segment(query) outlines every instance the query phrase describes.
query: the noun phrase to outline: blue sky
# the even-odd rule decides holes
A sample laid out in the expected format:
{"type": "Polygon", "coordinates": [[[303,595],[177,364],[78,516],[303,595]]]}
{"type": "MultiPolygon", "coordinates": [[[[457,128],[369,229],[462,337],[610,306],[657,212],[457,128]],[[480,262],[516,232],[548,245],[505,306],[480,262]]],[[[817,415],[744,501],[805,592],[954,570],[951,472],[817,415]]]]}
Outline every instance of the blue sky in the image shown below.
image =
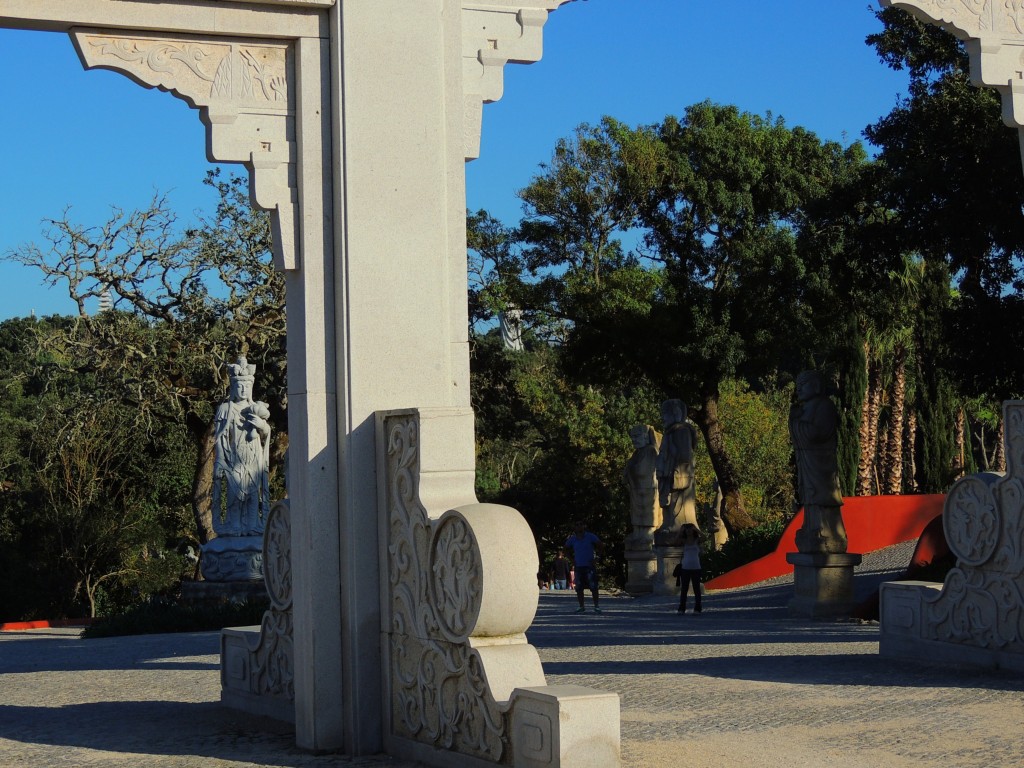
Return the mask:
{"type": "MultiPolygon", "coordinates": [[[[467,207],[484,208],[511,225],[522,212],[515,194],[550,156],[555,143],[581,122],[597,122],[605,113],[630,124],[650,124],[704,99],[783,117],[788,125],[803,125],[824,138],[848,143],[861,138],[862,128],[888,112],[906,87],[906,77],[883,66],[863,38],[878,29],[871,0],[590,0],[568,4],[552,14],[545,28],[543,61],[532,65],[507,65],[503,100],[485,107],[480,158],[467,165],[467,207]]],[[[146,207],[156,191],[166,192],[183,220],[191,220],[194,210],[211,208],[214,197],[201,183],[207,168],[203,130],[196,113],[168,94],[139,87],[123,76],[105,71],[84,72],[67,36],[0,29],[0,104],[0,126],[5,159],[0,177],[0,254],[33,240],[43,246],[41,219],[58,218],[69,205],[72,219],[84,224],[103,224],[113,205],[126,209],[146,207]]],[[[75,311],[63,288],[46,288],[37,270],[0,262],[0,318],[75,311]]]]}

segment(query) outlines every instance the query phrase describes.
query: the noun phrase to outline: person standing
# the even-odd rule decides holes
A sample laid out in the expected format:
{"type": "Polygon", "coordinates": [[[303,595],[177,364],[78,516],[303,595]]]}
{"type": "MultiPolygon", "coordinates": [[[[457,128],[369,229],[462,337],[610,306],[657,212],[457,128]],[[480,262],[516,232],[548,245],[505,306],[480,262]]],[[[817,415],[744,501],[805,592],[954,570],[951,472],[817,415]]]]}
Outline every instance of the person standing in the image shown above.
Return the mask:
{"type": "Polygon", "coordinates": [[[554,588],[557,590],[564,590],[568,588],[570,563],[565,557],[563,551],[559,550],[552,565],[554,581],[554,588]]]}
{"type": "Polygon", "coordinates": [[[586,588],[590,588],[593,600],[595,613],[601,613],[598,595],[598,581],[595,563],[595,554],[603,552],[604,545],[596,535],[586,530],[584,521],[580,520],[575,523],[575,531],[567,539],[565,545],[567,549],[571,548],[574,554],[576,592],[579,605],[576,613],[585,613],[585,605],[584,592],[586,588]]]}
{"type": "Polygon", "coordinates": [[[695,595],[695,604],[694,613],[702,613],[700,546],[702,535],[696,526],[691,523],[685,523],[680,530],[680,540],[683,551],[681,563],[681,589],[678,613],[685,613],[688,594],[691,584],[695,595]]]}

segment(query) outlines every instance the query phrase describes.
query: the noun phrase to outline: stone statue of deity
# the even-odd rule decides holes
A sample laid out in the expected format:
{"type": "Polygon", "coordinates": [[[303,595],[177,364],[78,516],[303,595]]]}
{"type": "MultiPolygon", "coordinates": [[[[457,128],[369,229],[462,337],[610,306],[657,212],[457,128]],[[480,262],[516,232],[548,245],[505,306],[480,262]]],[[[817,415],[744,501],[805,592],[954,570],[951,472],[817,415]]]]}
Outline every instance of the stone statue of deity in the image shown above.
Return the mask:
{"type": "Polygon", "coordinates": [[[664,430],[656,464],[659,499],[663,520],[660,528],[655,534],[655,544],[669,544],[675,540],[679,529],[684,523],[691,523],[699,528],[696,506],[693,452],[698,440],[696,428],[687,418],[687,407],[681,400],[671,399],[663,402],[661,408],[664,430]]]}
{"type": "Polygon", "coordinates": [[[819,553],[838,554],[847,552],[847,536],[841,513],[842,497],[838,476],[837,443],[838,413],[830,398],[825,394],[823,379],[817,372],[809,371],[800,374],[796,381],[796,399],[790,411],[789,426],[796,457],[798,488],[798,500],[804,507],[804,523],[796,535],[797,551],[808,554],[819,553]]]}
{"type": "Polygon", "coordinates": [[[662,514],[658,499],[656,467],[661,438],[660,434],[650,425],[637,425],[628,430],[635,449],[626,465],[623,478],[629,490],[630,506],[630,520],[634,530],[626,537],[625,546],[626,551],[650,551],[654,540],[654,530],[662,524],[662,514]]]}
{"type": "Polygon", "coordinates": [[[213,482],[213,527],[219,536],[246,536],[262,534],[270,506],[269,481],[270,412],[266,402],[252,400],[255,367],[240,356],[237,364],[229,365],[230,379],[230,397],[218,407],[215,416],[215,462],[213,482]]]}

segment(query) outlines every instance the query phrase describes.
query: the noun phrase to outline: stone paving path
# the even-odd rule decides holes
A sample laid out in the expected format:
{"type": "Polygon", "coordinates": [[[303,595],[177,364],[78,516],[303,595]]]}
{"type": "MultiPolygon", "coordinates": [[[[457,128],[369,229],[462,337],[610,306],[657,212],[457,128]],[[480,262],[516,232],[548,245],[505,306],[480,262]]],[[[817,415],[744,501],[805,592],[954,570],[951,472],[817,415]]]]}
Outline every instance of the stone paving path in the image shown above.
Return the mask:
{"type": "MultiPolygon", "coordinates": [[[[1007,673],[956,669],[920,662],[895,662],[877,657],[878,625],[853,622],[818,623],[789,619],[784,608],[793,587],[783,582],[706,595],[703,615],[677,615],[673,598],[602,598],[603,613],[577,614],[572,593],[542,593],[540,611],[529,637],[539,648],[549,683],[573,683],[619,692],[621,696],[623,760],[625,766],[811,768],[1008,768],[1024,765],[1024,677],[1007,673]]],[[[337,766],[407,766],[384,757],[311,756],[294,748],[289,730],[268,720],[252,720],[220,707],[216,633],[79,640],[74,629],[0,633],[0,766],[64,767],[97,766],[175,768],[333,768],[337,766]]]]}

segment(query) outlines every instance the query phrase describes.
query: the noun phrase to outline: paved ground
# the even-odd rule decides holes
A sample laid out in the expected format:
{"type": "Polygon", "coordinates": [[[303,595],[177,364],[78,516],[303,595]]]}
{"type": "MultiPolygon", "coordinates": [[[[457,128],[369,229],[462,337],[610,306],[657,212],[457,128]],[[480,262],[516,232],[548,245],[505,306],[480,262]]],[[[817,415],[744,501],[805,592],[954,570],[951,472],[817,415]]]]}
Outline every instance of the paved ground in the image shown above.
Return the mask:
{"type": "MultiPolygon", "coordinates": [[[[574,615],[574,595],[543,592],[538,619],[530,634],[544,661],[549,683],[574,683],[621,693],[623,761],[626,766],[810,768],[1014,768],[1024,763],[1024,677],[878,658],[878,625],[852,622],[818,623],[789,619],[784,606],[793,588],[783,579],[764,585],[707,595],[703,616],[677,615],[673,598],[603,598],[604,614],[574,615]]],[[[332,768],[336,766],[409,766],[383,757],[354,760],[338,756],[311,756],[292,748],[290,733],[271,722],[243,718],[218,706],[217,635],[208,633],[79,640],[74,630],[36,630],[0,634],[0,766],[153,766],[157,768],[332,768]]],[[[881,577],[867,566],[858,578],[858,591],[865,594],[881,577]]]]}

